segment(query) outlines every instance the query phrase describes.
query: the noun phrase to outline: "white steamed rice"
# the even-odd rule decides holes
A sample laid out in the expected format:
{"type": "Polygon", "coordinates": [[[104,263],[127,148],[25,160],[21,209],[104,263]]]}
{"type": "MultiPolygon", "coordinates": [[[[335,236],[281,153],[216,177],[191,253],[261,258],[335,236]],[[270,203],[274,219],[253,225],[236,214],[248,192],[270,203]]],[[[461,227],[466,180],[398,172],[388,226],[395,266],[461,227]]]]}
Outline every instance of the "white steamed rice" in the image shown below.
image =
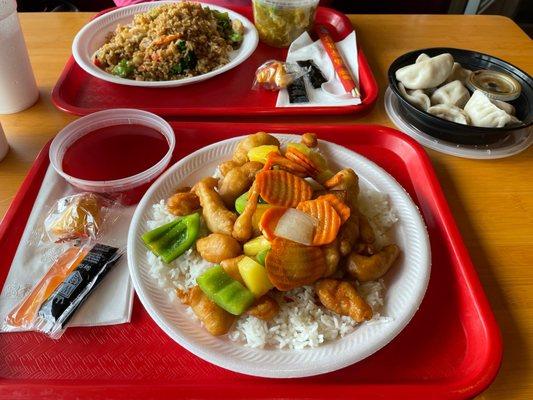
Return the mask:
{"type": "MultiPolygon", "coordinates": [[[[280,305],[280,312],[273,320],[267,322],[251,316],[242,315],[228,334],[229,340],[254,348],[302,349],[308,347],[316,347],[325,342],[341,338],[355,330],[358,324],[349,317],[339,315],[319,305],[312,286],[306,286],[282,293],[278,293],[276,299],[280,305]]],[[[191,249],[170,264],[165,264],[151,252],[147,251],[147,258],[151,268],[150,273],[173,302],[179,303],[175,290],[176,288],[187,289],[196,285],[196,278],[213,264],[202,259],[195,249],[191,249]]],[[[376,244],[380,247],[390,242],[390,229],[398,220],[389,203],[387,196],[376,191],[366,190],[359,195],[360,209],[368,218],[376,234],[376,244]]],[[[382,280],[361,284],[357,289],[372,308],[374,313],[373,320],[364,323],[387,323],[391,318],[380,314],[384,305],[385,286],[382,280]]],[[[166,211],[165,201],[162,200],[152,206],[148,228],[153,229],[171,221],[176,217],[166,211]]],[[[189,306],[188,311],[193,319],[194,315],[189,306]]]]}

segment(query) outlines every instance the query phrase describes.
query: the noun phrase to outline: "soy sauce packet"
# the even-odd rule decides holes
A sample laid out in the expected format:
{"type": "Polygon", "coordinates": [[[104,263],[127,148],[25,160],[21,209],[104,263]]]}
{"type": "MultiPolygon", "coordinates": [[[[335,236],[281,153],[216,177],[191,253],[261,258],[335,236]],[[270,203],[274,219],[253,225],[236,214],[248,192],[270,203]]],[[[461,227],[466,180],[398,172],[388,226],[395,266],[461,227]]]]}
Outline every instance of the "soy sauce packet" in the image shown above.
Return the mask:
{"type": "Polygon", "coordinates": [[[40,331],[57,340],[64,332],[69,321],[78,309],[108,273],[124,253],[124,249],[119,248],[97,243],[89,251],[86,255],[76,267],[41,305],[34,321],[33,330],[40,331]]]}

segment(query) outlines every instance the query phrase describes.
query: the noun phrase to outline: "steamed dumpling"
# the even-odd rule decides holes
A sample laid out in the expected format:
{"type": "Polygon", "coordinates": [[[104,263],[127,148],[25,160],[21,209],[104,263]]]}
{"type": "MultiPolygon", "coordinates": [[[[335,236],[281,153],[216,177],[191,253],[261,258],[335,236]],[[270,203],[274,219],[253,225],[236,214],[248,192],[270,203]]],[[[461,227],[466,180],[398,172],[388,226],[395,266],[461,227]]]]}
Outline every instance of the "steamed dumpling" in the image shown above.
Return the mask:
{"type": "Polygon", "coordinates": [[[510,115],[515,115],[516,113],[515,107],[512,105],[506,102],[500,100],[492,99],[491,98],[491,102],[499,108],[501,109],[510,115]]]}
{"type": "Polygon", "coordinates": [[[407,101],[415,106],[420,109],[426,111],[430,106],[430,99],[423,91],[419,89],[415,90],[406,90],[402,83],[400,81],[399,85],[399,90],[402,95],[407,101]]]}
{"type": "Polygon", "coordinates": [[[431,96],[431,105],[442,104],[446,104],[454,106],[461,108],[467,103],[470,98],[470,93],[466,87],[458,80],[455,80],[437,89],[431,96]]]}
{"type": "Polygon", "coordinates": [[[457,80],[458,80],[464,85],[465,85],[468,78],[472,71],[464,68],[459,63],[455,62],[454,62],[451,73],[445,81],[445,83],[451,82],[457,80]]]}
{"type": "Polygon", "coordinates": [[[470,122],[469,116],[461,109],[455,106],[446,104],[439,104],[428,108],[427,112],[440,118],[457,123],[468,125],[470,122]]]}
{"type": "Polygon", "coordinates": [[[417,63],[430,59],[430,57],[425,53],[421,53],[417,58],[415,62],[416,63],[417,63]]]}
{"type": "Polygon", "coordinates": [[[453,57],[448,52],[419,62],[408,66],[403,67],[397,70],[395,74],[396,79],[402,83],[407,89],[426,89],[438,86],[445,81],[452,71],[453,63],[453,57]]]}
{"type": "Polygon", "coordinates": [[[494,104],[491,101],[482,91],[476,90],[471,97],[465,106],[464,109],[470,118],[472,125],[480,127],[495,128],[505,127],[507,125],[516,123],[516,119],[503,110],[498,107],[494,104]]]}

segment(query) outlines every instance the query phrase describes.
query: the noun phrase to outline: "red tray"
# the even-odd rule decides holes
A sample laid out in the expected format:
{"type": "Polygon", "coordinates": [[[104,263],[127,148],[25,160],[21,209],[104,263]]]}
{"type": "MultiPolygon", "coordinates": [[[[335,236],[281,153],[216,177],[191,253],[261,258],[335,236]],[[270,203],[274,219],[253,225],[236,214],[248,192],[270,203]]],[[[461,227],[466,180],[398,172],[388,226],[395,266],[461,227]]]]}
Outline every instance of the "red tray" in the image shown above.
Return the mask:
{"type": "MultiPolygon", "coordinates": [[[[196,116],[237,116],[282,115],[353,114],[361,115],[369,111],[375,103],[378,93],[378,86],[361,48],[358,50],[359,73],[362,101],[361,105],[336,107],[297,107],[275,108],[277,93],[268,91],[256,91],[251,89],[256,68],[265,61],[271,59],[285,59],[287,50],[271,47],[260,43],[254,53],[244,62],[230,71],[200,83],[174,88],[150,89],[113,84],[96,78],[82,70],[71,56],[52,92],[52,100],[56,107],[64,111],[79,115],[84,115],[100,110],[112,108],[139,108],[167,117],[196,116]]],[[[335,40],[340,40],[353,30],[350,20],[343,14],[331,9],[320,7],[317,12],[316,22],[328,26],[335,40]]],[[[251,7],[237,7],[225,4],[223,5],[253,20],[251,7]]]]}
{"type": "MultiPolygon", "coordinates": [[[[411,322],[389,345],[363,361],[338,371],[315,377],[288,380],[256,378],[224,370],[197,358],[165,335],[151,319],[136,298],[130,324],[90,328],[70,328],[58,342],[36,333],[0,333],[0,397],[10,399],[43,397],[53,399],[81,398],[156,399],[182,397],[309,398],[324,398],[465,399],[478,394],[490,384],[498,371],[502,354],[502,343],[498,327],[428,158],[421,146],[405,135],[393,129],[368,125],[346,126],[323,126],[311,128],[323,139],[332,141],[354,150],[376,162],[394,176],[409,193],[422,212],[428,228],[432,251],[432,271],[428,291],[420,308],[411,322]]],[[[49,163],[47,145],[41,152],[20,189],[0,226],[0,287],[4,281],[23,229],[49,163]]],[[[233,123],[173,122],[177,139],[176,160],[210,143],[237,135],[260,131],[301,133],[310,130],[309,126],[249,123],[233,123]]]]}

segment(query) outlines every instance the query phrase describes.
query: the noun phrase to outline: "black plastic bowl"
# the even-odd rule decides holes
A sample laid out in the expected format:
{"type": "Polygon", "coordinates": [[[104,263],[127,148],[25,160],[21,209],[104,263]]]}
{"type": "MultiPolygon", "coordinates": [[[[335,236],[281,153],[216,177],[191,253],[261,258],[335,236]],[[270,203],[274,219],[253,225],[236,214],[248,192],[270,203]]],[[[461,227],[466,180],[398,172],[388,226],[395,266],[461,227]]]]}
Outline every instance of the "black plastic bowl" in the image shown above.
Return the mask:
{"type": "Polygon", "coordinates": [[[533,80],[528,74],[514,66],[498,58],[485,54],[467,50],[441,47],[443,48],[431,48],[416,50],[405,54],[396,59],[389,68],[388,75],[390,87],[399,100],[400,110],[405,118],[415,126],[427,134],[446,141],[464,144],[484,144],[493,143],[503,139],[512,133],[525,133],[533,131],[533,80]],[[472,70],[487,69],[504,72],[514,77],[522,85],[522,92],[518,98],[510,102],[516,109],[516,117],[523,121],[522,125],[512,127],[494,128],[478,127],[451,122],[430,114],[417,108],[406,100],[399,91],[398,82],[395,77],[395,72],[402,67],[413,64],[421,53],[425,53],[431,57],[444,53],[450,53],[456,62],[460,63],[463,67],[472,70]]]}

